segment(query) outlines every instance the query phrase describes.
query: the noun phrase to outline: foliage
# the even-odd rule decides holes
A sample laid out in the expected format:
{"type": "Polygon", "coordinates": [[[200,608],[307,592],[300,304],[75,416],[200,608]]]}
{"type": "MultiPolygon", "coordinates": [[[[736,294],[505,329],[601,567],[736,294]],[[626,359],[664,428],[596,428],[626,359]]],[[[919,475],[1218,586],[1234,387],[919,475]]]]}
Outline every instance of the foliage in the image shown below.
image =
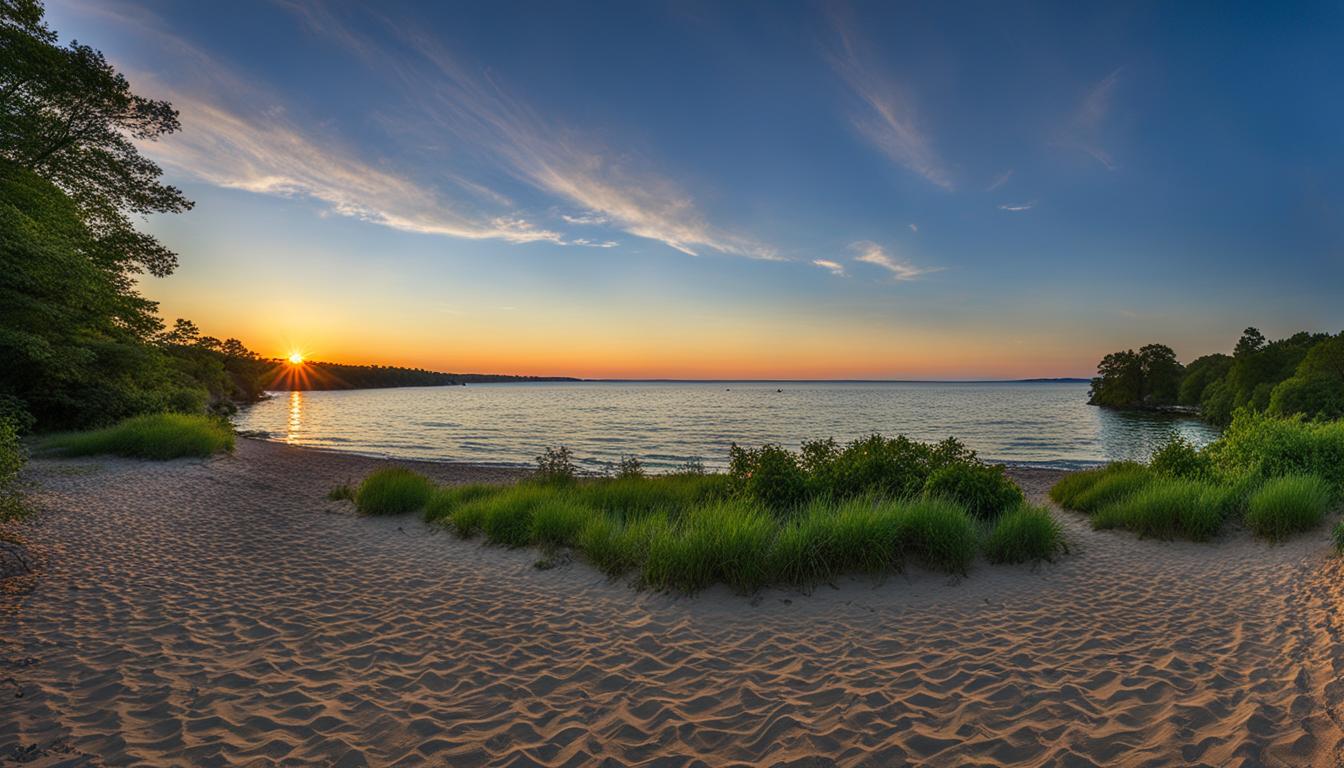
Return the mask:
{"type": "Polygon", "coordinates": [[[1140,348],[1138,352],[1127,350],[1106,355],[1098,366],[1098,376],[1092,380],[1089,403],[1096,405],[1115,407],[1139,407],[1165,405],[1176,403],[1184,371],[1171,348],[1160,344],[1150,344],[1140,348]]]}
{"type": "Polygon", "coordinates": [[[1003,465],[989,465],[978,463],[960,462],[946,465],[934,471],[925,483],[924,492],[927,496],[947,498],[961,504],[975,517],[982,519],[994,519],[1006,510],[1014,509],[1024,501],[1023,492],[1007,477],[1003,465]]]}
{"type": "Polygon", "coordinates": [[[1269,479],[1248,498],[1245,523],[1253,532],[1272,541],[1281,540],[1294,533],[1309,530],[1321,524],[1332,503],[1331,486],[1321,477],[1311,474],[1296,474],[1269,479]]]}
{"type": "Polygon", "coordinates": [[[1344,521],[1340,521],[1335,526],[1332,532],[1332,542],[1337,554],[1344,556],[1344,521]]]}
{"type": "Polygon", "coordinates": [[[1181,536],[1198,541],[1208,540],[1218,533],[1230,509],[1228,489],[1205,481],[1165,477],[1159,477],[1151,480],[1135,491],[1100,508],[1092,517],[1093,526],[1098,529],[1121,528],[1146,536],[1169,538],[1181,536]]]}
{"type": "Polygon", "coordinates": [[[1062,478],[1050,491],[1050,497],[1064,508],[1089,513],[1094,512],[1137,491],[1151,480],[1153,474],[1146,466],[1133,462],[1115,462],[1105,466],[1073,473],[1062,478]]]}
{"type": "Polygon", "coordinates": [[[233,400],[252,400],[260,396],[262,373],[253,356],[235,341],[183,345],[162,334],[156,304],[138,295],[136,282],[141,272],[163,277],[173,270],[177,258],[153,238],[132,228],[132,217],[184,211],[192,206],[177,189],[160,183],[160,169],[138,153],[137,144],[177,130],[177,115],[168,103],[138,97],[98,52],[77,43],[59,46],[56,34],[45,26],[41,4],[29,0],[0,2],[0,226],[0,360],[0,399],[19,401],[41,431],[108,425],[130,415],[168,411],[202,413],[207,403],[226,411],[233,400]]]}
{"type": "Polygon", "coordinates": [[[737,484],[741,495],[777,512],[790,510],[804,500],[806,492],[807,477],[796,456],[780,446],[768,444],[756,449],[747,449],[734,444],[730,450],[730,466],[729,473],[737,484]]]}
{"type": "Polygon", "coordinates": [[[987,559],[994,563],[1018,563],[1053,559],[1057,554],[1067,551],[1062,528],[1048,510],[1026,504],[1022,504],[1000,517],[986,539],[983,546],[987,559]]]}
{"type": "Polygon", "coordinates": [[[616,478],[636,478],[645,476],[643,464],[635,455],[622,455],[617,466],[616,473],[616,478]]]}
{"type": "Polygon", "coordinates": [[[25,509],[20,481],[20,473],[27,460],[27,454],[18,436],[18,430],[10,420],[0,417],[0,522],[9,519],[21,516],[25,509]]]}
{"type": "Polygon", "coordinates": [[[1203,419],[1218,425],[1229,424],[1237,410],[1266,411],[1278,416],[1302,415],[1314,419],[1335,419],[1344,417],[1344,333],[1335,335],[1301,332],[1283,339],[1269,341],[1257,328],[1245,329],[1231,356],[1220,354],[1202,356],[1182,369],[1169,347],[1157,344],[1106,355],[1098,366],[1098,376],[1093,379],[1089,402],[1095,405],[1124,408],[1198,406],[1203,419]]]}
{"type": "Polygon", "coordinates": [[[1156,474],[1167,477],[1189,479],[1199,479],[1208,477],[1212,471],[1207,456],[1182,436],[1174,435],[1154,453],[1148,465],[1156,474]]]}
{"type": "Polygon", "coordinates": [[[393,515],[417,511],[424,507],[435,487],[429,479],[411,470],[400,467],[391,467],[375,471],[363,480],[355,494],[355,506],[364,515],[393,515]]]}
{"type": "Polygon", "coordinates": [[[219,452],[231,452],[234,447],[234,434],[229,424],[219,418],[200,415],[174,414],[149,414],[129,418],[109,427],[87,432],[53,435],[43,441],[42,448],[63,456],[71,457],[104,454],[156,460],[167,460],[185,457],[207,457],[219,452]]]}
{"type": "Polygon", "coordinates": [[[1317,423],[1305,422],[1299,418],[1280,419],[1244,410],[1238,413],[1219,439],[1203,449],[1216,475],[1228,483],[1244,477],[1271,478],[1292,474],[1316,474],[1333,482],[1337,489],[1344,489],[1344,421],[1317,423]]]}
{"type": "Polygon", "coordinates": [[[545,448],[543,454],[537,457],[538,470],[537,477],[544,482],[561,483],[568,483],[576,479],[578,471],[573,461],[571,451],[564,445],[553,448],[549,447],[545,448]]]}

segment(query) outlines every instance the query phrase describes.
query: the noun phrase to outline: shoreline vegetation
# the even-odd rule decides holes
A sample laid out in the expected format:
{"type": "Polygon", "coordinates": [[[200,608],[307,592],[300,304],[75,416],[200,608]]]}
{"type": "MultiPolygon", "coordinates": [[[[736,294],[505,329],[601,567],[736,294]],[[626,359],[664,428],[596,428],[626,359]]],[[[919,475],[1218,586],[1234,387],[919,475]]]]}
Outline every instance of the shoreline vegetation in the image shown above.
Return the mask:
{"type": "Polygon", "coordinates": [[[1089,404],[1122,410],[1139,410],[1196,415],[1215,426],[1227,426],[1240,409],[1282,417],[1298,416],[1321,421],[1344,419],[1344,331],[1337,334],[1301,332],[1280,340],[1268,341],[1256,327],[1246,328],[1231,354],[1209,354],[1182,365],[1171,348],[1159,343],[1107,354],[1098,365],[1098,375],[1091,380],[1089,404]]]}
{"type": "Polygon", "coordinates": [[[329,500],[350,500],[363,515],[420,514],[427,523],[449,529],[461,538],[481,537],[488,543],[510,548],[533,547],[541,551],[540,569],[576,554],[613,579],[633,574],[636,586],[690,594],[720,582],[748,594],[771,584],[810,588],[843,575],[899,573],[911,561],[948,574],[965,575],[978,553],[995,563],[1049,560],[1067,550],[1060,527],[1047,510],[1029,505],[1001,466],[984,464],[954,439],[932,444],[874,435],[841,446],[830,439],[806,442],[798,453],[773,445],[732,449],[729,472],[713,475],[694,463],[668,475],[648,476],[634,457],[624,459],[614,477],[582,478],[565,448],[550,449],[538,461],[536,476],[519,483],[440,486],[414,471],[398,467],[377,470],[355,486],[343,485],[331,489],[329,500]]]}

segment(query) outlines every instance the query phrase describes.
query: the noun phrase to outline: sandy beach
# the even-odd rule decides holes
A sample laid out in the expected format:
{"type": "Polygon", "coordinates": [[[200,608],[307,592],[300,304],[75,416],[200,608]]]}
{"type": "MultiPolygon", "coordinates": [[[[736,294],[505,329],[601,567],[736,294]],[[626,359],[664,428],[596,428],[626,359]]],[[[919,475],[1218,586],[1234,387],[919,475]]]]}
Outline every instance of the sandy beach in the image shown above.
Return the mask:
{"type": "MultiPolygon", "coordinates": [[[[965,579],[915,570],[878,582],[856,578],[806,594],[776,589],[745,597],[720,587],[690,598],[634,591],[578,562],[538,571],[535,551],[490,549],[428,528],[414,518],[361,519],[349,503],[326,501],[326,491],[385,462],[243,439],[232,456],[156,463],[120,459],[36,460],[28,467],[40,513],[9,532],[25,539],[39,572],[8,581],[0,601],[0,761],[35,765],[902,765],[1344,765],[1344,575],[1321,530],[1273,547],[1237,530],[1210,544],[1141,540],[1121,532],[1093,532],[1079,515],[1057,511],[1073,551],[1053,565],[976,566],[965,579]]],[[[507,479],[511,470],[423,463],[416,468],[444,481],[507,479]]],[[[1039,501],[1056,473],[1019,470],[1017,480],[1039,501]]]]}

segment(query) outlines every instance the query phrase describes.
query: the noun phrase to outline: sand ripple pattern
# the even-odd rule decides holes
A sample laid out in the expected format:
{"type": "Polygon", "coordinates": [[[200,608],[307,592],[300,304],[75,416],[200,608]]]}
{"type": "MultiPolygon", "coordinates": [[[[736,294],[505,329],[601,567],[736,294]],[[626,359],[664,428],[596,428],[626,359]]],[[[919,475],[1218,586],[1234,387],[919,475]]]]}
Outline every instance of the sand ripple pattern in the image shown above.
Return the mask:
{"type": "MultiPolygon", "coordinates": [[[[1344,573],[1319,536],[1272,548],[1238,533],[1215,545],[1152,542],[1090,531],[1063,513],[1075,552],[1057,565],[1035,568],[978,566],[966,580],[913,572],[876,584],[858,579],[807,595],[773,591],[750,598],[716,590],[689,600],[634,592],[578,564],[544,572],[532,569],[533,556],[455,541],[412,520],[361,520],[347,506],[322,500],[331,484],[364,474],[376,461],[243,440],[236,456],[203,462],[39,461],[32,467],[45,511],[23,531],[45,565],[32,591],[0,598],[0,760],[38,765],[781,765],[1340,765],[1344,747],[1344,573]]],[[[492,470],[441,466],[431,470],[446,479],[474,479],[492,470]]],[[[1038,492],[1048,475],[1027,476],[1038,492]]]]}

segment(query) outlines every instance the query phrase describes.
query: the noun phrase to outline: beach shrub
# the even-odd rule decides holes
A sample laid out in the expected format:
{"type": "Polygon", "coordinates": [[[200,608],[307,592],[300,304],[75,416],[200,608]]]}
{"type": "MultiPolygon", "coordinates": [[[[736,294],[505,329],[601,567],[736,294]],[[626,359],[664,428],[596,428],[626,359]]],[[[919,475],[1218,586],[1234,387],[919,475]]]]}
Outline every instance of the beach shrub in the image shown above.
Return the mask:
{"type": "Polygon", "coordinates": [[[543,454],[537,457],[537,478],[543,482],[563,484],[571,482],[577,478],[578,470],[572,459],[572,452],[564,445],[553,448],[549,447],[545,448],[543,454]]]}
{"type": "Polygon", "coordinates": [[[735,482],[742,497],[758,503],[775,512],[782,512],[794,508],[804,500],[807,487],[806,476],[795,455],[781,446],[770,444],[754,449],[744,448],[734,444],[730,449],[730,475],[735,482]]]}
{"type": "Polygon", "coordinates": [[[959,503],[972,515],[981,519],[994,519],[1005,511],[1016,507],[1024,501],[1022,491],[1007,477],[1004,466],[965,462],[948,463],[934,471],[927,479],[923,490],[926,496],[947,498],[959,503]]]}
{"type": "Polygon", "coordinates": [[[902,435],[889,439],[876,433],[849,443],[836,456],[831,465],[824,471],[826,491],[837,499],[874,495],[895,498],[915,495],[921,491],[930,471],[934,449],[925,444],[910,440],[902,435]]]}
{"type": "Polygon", "coordinates": [[[20,473],[28,457],[18,436],[18,430],[13,422],[6,418],[0,418],[0,522],[22,516],[26,508],[24,504],[20,478],[20,473]]]}
{"type": "Polygon", "coordinates": [[[1318,475],[1300,474],[1283,476],[1268,480],[1248,498],[1245,520],[1248,527],[1259,536],[1275,541],[1284,539],[1294,533],[1305,531],[1320,525],[1332,503],[1332,492],[1329,484],[1318,475]]]}
{"type": "Polygon", "coordinates": [[[231,426],[221,419],[200,415],[161,413],[128,418],[113,426],[87,432],[54,435],[43,442],[42,448],[67,457],[105,454],[156,460],[167,460],[185,457],[207,457],[219,452],[233,451],[235,438],[231,426]]]}
{"type": "Polygon", "coordinates": [[[1025,504],[1021,504],[998,519],[984,543],[984,552],[989,561],[995,563],[1018,563],[1053,559],[1057,553],[1067,551],[1061,526],[1046,509],[1025,504]]]}
{"type": "Polygon", "coordinates": [[[621,479],[638,478],[644,477],[645,473],[642,461],[637,456],[631,455],[622,455],[618,463],[616,470],[616,477],[621,479]]]}
{"type": "Polygon", "coordinates": [[[393,515],[413,512],[423,508],[434,490],[434,484],[423,475],[402,467],[390,467],[377,470],[363,480],[356,492],[354,501],[359,512],[368,515],[393,515]]]}
{"type": "Polygon", "coordinates": [[[1338,491],[1344,489],[1344,421],[1317,423],[1306,422],[1299,418],[1280,419],[1243,410],[1238,412],[1220,438],[1204,450],[1219,478],[1231,481],[1247,475],[1269,478],[1298,474],[1315,474],[1330,480],[1338,491]]]}
{"type": "Polygon", "coordinates": [[[1176,478],[1155,478],[1139,489],[1114,500],[1092,515],[1093,528],[1101,529],[1122,528],[1146,537],[1171,538],[1181,536],[1200,542],[1217,535],[1228,513],[1230,492],[1225,488],[1209,482],[1176,478]]]}
{"type": "Polygon", "coordinates": [[[1182,436],[1174,435],[1152,455],[1149,466],[1154,473],[1167,477],[1189,479],[1204,479],[1209,477],[1211,473],[1210,461],[1196,447],[1182,436]]]}

